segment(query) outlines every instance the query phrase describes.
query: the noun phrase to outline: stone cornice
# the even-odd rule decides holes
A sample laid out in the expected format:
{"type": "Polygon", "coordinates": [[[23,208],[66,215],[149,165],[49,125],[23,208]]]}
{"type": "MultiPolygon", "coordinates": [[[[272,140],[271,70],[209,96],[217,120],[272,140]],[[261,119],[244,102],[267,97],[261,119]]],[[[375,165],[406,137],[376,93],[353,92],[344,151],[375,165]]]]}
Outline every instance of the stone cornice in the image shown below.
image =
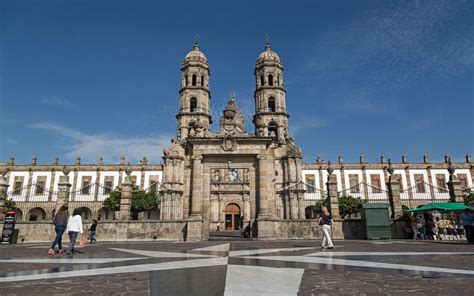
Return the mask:
{"type": "MultiPolygon", "coordinates": [[[[11,171],[45,171],[49,172],[53,170],[56,171],[62,171],[65,165],[70,171],[99,171],[103,172],[112,171],[119,171],[124,169],[125,165],[101,165],[103,166],[95,165],[87,165],[89,164],[81,165],[74,165],[63,164],[59,165],[4,165],[0,165],[7,167],[11,171]]],[[[164,167],[160,164],[150,164],[145,166],[139,165],[130,165],[131,171],[162,171],[164,167]]]]}
{"type": "MultiPolygon", "coordinates": [[[[342,169],[346,170],[375,169],[386,169],[388,166],[387,162],[383,164],[379,163],[351,163],[337,164],[331,163],[331,167],[336,170],[340,170],[342,169]]],[[[449,165],[446,163],[402,163],[392,163],[392,168],[397,169],[447,169],[449,165]]],[[[327,164],[305,163],[302,167],[303,170],[316,170],[320,169],[327,170],[327,164]]],[[[453,163],[454,169],[470,169],[472,164],[466,163],[453,163]]]]}

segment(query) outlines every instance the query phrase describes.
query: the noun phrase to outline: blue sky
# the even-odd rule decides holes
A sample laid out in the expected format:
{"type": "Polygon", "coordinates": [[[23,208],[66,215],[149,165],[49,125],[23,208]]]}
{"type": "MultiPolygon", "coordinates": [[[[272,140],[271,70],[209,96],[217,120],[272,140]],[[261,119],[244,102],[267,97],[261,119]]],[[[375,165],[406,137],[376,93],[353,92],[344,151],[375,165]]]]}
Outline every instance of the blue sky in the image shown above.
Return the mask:
{"type": "Polygon", "coordinates": [[[253,132],[252,122],[254,81],[253,70],[257,56],[263,50],[266,34],[271,35],[271,45],[284,62],[287,109],[290,114],[290,133],[302,149],[306,162],[312,162],[319,153],[323,159],[335,161],[342,154],[347,162],[356,162],[362,152],[370,162],[378,161],[381,153],[397,162],[407,153],[410,162],[421,162],[423,153],[427,153],[432,161],[440,161],[447,152],[458,162],[474,150],[473,98],[474,72],[474,1],[328,1],[104,1],[81,0],[59,1],[23,1],[3,0],[0,4],[0,163],[15,155],[17,163],[29,163],[34,154],[40,163],[50,163],[56,155],[62,163],[71,163],[79,155],[85,163],[95,163],[100,156],[114,164],[122,154],[129,160],[136,161],[145,155],[155,163],[160,161],[163,148],[175,134],[181,61],[193,45],[195,33],[199,33],[201,48],[208,58],[211,69],[211,89],[215,131],[221,114],[231,93],[235,93],[238,106],[246,117],[247,130],[253,132]]]}

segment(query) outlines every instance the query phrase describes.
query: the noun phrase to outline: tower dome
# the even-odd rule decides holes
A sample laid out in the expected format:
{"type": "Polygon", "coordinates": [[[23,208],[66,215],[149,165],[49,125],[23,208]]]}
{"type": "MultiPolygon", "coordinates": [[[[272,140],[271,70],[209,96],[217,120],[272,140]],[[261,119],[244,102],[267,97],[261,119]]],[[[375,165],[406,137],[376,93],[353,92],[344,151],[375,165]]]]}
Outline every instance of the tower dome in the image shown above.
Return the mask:
{"type": "Polygon", "coordinates": [[[259,55],[256,62],[256,67],[257,67],[263,63],[268,62],[272,62],[281,63],[280,56],[279,58],[278,54],[271,50],[271,47],[269,43],[267,42],[265,46],[265,48],[263,52],[259,54],[259,55]]]}
{"type": "Polygon", "coordinates": [[[194,45],[193,50],[190,51],[185,57],[184,62],[183,60],[183,65],[188,63],[195,62],[199,62],[203,63],[207,65],[208,63],[208,61],[206,57],[202,51],[200,51],[200,48],[198,43],[196,42],[194,45]]]}

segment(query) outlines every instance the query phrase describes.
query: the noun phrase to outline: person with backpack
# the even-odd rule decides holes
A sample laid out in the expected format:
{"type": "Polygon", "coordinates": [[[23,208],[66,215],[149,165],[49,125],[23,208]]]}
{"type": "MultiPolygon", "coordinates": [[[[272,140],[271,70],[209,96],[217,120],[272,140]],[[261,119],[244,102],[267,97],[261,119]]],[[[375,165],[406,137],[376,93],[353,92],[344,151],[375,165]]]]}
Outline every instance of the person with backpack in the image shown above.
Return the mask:
{"type": "Polygon", "coordinates": [[[56,236],[48,252],[49,255],[59,254],[63,254],[65,252],[62,248],[62,237],[67,227],[68,223],[69,215],[68,210],[68,206],[63,205],[59,208],[58,212],[54,215],[53,222],[55,228],[56,236]]]}

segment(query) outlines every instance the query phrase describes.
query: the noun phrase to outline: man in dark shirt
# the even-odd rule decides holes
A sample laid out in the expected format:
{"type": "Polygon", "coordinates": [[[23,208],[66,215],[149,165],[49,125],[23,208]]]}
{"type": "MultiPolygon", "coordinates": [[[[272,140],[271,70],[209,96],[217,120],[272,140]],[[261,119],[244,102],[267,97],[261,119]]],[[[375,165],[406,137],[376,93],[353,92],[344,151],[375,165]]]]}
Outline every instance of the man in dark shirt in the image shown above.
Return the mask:
{"type": "Polygon", "coordinates": [[[92,224],[91,225],[89,229],[89,236],[90,244],[94,244],[92,243],[97,242],[96,238],[96,234],[97,220],[94,219],[92,224]]]}

